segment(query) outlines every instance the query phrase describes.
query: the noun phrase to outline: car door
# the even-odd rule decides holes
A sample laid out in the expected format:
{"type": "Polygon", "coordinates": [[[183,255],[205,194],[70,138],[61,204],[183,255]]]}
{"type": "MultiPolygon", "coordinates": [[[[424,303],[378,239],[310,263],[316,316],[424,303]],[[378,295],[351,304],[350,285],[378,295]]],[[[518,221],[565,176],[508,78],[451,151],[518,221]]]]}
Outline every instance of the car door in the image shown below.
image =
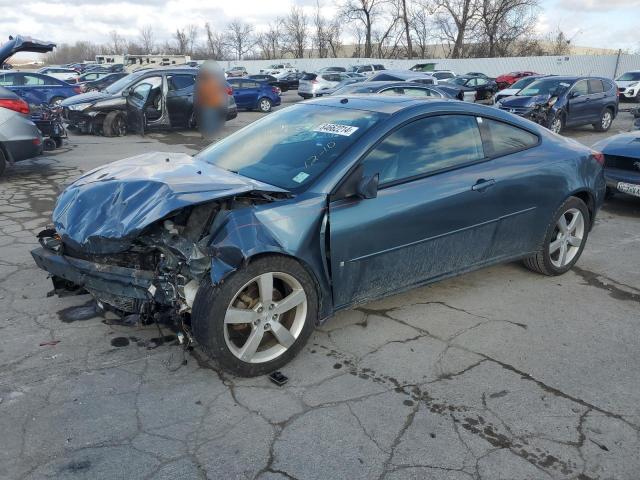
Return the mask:
{"type": "Polygon", "coordinates": [[[365,175],[380,175],[377,197],[368,199],[344,198],[331,201],[329,209],[330,243],[334,304],[339,307],[373,298],[467,269],[486,261],[491,253],[492,241],[501,212],[499,199],[493,186],[491,166],[486,162],[476,117],[452,114],[421,118],[406,124],[391,132],[361,159],[365,175]]]}
{"type": "Polygon", "coordinates": [[[588,111],[590,121],[595,123],[600,121],[601,115],[607,104],[607,100],[602,80],[598,79],[589,79],[588,81],[590,102],[588,111]]]}
{"type": "Polygon", "coordinates": [[[16,81],[15,85],[19,85],[16,92],[26,101],[31,105],[40,105],[49,103],[49,88],[44,84],[51,83],[44,80],[49,77],[42,75],[21,73],[16,76],[16,81]]]}
{"type": "Polygon", "coordinates": [[[580,124],[589,119],[591,109],[589,89],[587,80],[578,80],[571,88],[568,93],[568,105],[566,123],[568,125],[575,125],[580,124]]]}
{"type": "Polygon", "coordinates": [[[477,93],[476,98],[480,100],[484,100],[485,99],[490,98],[493,92],[490,88],[490,84],[486,79],[477,77],[475,78],[476,86],[475,88],[477,93]]]}
{"type": "Polygon", "coordinates": [[[172,127],[185,126],[189,123],[193,110],[193,100],[195,80],[195,75],[191,74],[169,74],[167,78],[168,89],[167,94],[167,111],[169,116],[169,120],[172,127]]]}

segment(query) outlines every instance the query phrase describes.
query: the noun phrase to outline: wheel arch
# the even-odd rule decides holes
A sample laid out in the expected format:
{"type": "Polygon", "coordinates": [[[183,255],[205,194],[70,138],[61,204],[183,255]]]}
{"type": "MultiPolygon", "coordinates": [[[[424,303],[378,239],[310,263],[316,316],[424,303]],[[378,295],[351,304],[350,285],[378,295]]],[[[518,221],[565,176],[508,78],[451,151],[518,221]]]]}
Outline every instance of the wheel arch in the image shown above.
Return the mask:
{"type": "Polygon", "coordinates": [[[589,224],[590,228],[593,226],[595,215],[596,208],[595,195],[587,189],[581,189],[570,193],[569,197],[573,196],[583,201],[587,207],[589,214],[589,224]]]}

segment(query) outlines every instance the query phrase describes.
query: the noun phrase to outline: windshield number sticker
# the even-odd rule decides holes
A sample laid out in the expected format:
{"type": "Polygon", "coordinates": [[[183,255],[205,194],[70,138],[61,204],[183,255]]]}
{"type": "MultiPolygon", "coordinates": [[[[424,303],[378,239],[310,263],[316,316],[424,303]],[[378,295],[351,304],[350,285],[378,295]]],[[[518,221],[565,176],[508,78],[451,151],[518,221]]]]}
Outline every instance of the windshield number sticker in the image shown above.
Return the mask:
{"type": "Polygon", "coordinates": [[[291,179],[297,183],[301,183],[309,177],[309,174],[308,174],[304,172],[301,172],[291,179]]]}
{"type": "Polygon", "coordinates": [[[336,124],[326,123],[320,125],[313,129],[314,132],[326,133],[330,134],[334,134],[342,136],[350,136],[359,129],[357,127],[346,125],[342,125],[336,124]]]}

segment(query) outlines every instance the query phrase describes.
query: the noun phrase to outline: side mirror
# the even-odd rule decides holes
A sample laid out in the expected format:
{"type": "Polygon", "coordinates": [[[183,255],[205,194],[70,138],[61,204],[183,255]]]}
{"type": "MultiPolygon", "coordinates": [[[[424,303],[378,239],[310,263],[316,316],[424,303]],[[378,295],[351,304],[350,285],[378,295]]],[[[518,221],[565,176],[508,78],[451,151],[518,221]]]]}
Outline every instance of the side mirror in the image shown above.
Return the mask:
{"type": "Polygon", "coordinates": [[[376,198],[378,189],[379,179],[379,174],[377,173],[372,176],[368,176],[361,178],[358,183],[356,192],[357,196],[363,199],[369,199],[376,198]]]}
{"type": "Polygon", "coordinates": [[[126,98],[127,97],[130,95],[130,91],[129,89],[125,89],[124,91],[123,89],[122,96],[126,98]]]}
{"type": "Polygon", "coordinates": [[[572,91],[568,97],[572,99],[577,97],[580,96],[578,92],[574,91],[572,91]]]}
{"type": "Polygon", "coordinates": [[[333,195],[331,199],[335,200],[353,197],[357,197],[362,199],[375,198],[377,194],[379,179],[379,173],[372,176],[364,176],[364,164],[359,164],[333,195]]]}

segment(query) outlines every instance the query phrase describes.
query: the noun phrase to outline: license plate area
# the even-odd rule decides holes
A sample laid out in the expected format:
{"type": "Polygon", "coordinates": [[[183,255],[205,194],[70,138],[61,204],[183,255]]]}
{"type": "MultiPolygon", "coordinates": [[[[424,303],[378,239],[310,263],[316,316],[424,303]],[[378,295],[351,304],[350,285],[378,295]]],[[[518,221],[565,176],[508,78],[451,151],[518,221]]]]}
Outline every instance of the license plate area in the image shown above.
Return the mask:
{"type": "Polygon", "coordinates": [[[624,193],[635,196],[640,197],[640,185],[627,183],[623,182],[618,182],[617,186],[617,190],[623,193],[624,193]]]}

